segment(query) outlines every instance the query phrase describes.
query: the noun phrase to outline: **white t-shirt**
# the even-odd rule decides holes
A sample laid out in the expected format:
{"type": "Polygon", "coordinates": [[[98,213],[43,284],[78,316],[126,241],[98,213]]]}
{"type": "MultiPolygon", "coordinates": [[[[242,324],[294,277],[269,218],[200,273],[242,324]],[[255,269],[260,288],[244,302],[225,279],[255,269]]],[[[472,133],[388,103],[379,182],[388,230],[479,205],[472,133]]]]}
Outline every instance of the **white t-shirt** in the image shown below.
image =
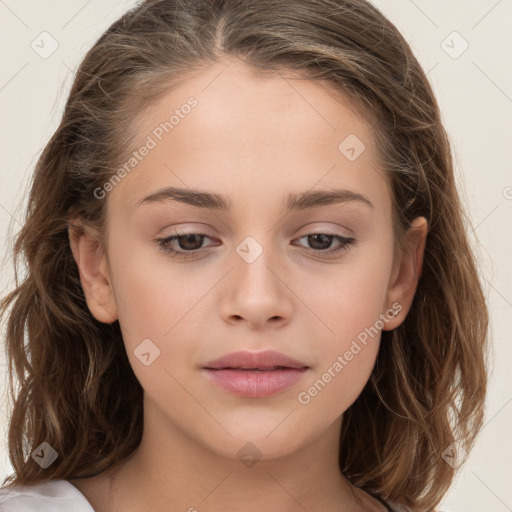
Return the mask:
{"type": "Polygon", "coordinates": [[[73,485],[69,481],[58,479],[31,485],[16,485],[12,487],[0,487],[0,512],[94,512],[94,510],[83,494],[73,485]]]}

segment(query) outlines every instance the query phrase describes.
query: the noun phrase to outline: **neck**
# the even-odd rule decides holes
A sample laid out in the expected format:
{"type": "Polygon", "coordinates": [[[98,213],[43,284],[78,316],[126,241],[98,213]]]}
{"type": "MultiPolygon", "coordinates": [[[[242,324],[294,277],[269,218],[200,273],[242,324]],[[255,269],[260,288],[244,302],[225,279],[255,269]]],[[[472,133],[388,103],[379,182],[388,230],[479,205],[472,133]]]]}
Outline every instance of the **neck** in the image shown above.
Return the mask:
{"type": "Polygon", "coordinates": [[[146,402],[144,433],[139,447],[125,460],[96,477],[94,482],[72,481],[87,496],[96,511],[107,512],[121,511],[183,512],[239,510],[246,512],[260,512],[264,510],[323,512],[346,512],[384,510],[374,499],[352,486],[340,472],[338,462],[341,418],[333,423],[323,435],[296,449],[289,447],[284,455],[266,457],[267,450],[257,448],[263,445],[263,440],[253,444],[226,439],[233,448],[233,456],[216,452],[191,437],[184,431],[155,416],[161,414],[157,408],[146,402]]]}

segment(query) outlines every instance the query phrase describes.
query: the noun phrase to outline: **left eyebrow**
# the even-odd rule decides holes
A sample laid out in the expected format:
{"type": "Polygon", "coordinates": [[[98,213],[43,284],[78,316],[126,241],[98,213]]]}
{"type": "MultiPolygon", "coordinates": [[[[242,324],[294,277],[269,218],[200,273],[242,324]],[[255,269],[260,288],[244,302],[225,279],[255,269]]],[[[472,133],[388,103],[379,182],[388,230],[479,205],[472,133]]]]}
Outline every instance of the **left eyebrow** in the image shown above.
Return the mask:
{"type": "Polygon", "coordinates": [[[287,208],[291,210],[295,209],[300,210],[319,207],[327,205],[358,201],[373,208],[373,205],[369,199],[363,195],[346,189],[336,189],[332,190],[328,190],[310,191],[298,194],[288,194],[286,201],[287,208]]]}
{"type": "MultiPolygon", "coordinates": [[[[194,190],[175,187],[165,187],[154,192],[137,202],[137,206],[169,200],[173,200],[201,208],[230,211],[233,206],[233,201],[224,195],[194,190]]],[[[363,195],[346,189],[310,191],[300,193],[289,193],[286,197],[284,203],[288,210],[302,210],[334,204],[344,203],[356,201],[361,202],[373,208],[373,205],[369,199],[363,195]]]]}

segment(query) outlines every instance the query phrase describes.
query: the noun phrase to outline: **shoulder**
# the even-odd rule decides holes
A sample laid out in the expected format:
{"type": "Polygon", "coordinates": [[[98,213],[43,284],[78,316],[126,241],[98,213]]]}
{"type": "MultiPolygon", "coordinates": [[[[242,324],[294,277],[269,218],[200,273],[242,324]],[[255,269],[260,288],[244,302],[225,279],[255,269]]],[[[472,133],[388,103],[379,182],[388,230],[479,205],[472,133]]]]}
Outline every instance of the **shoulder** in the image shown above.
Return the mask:
{"type": "Polygon", "coordinates": [[[68,512],[72,510],[75,512],[95,512],[85,497],[79,490],[66,480],[51,480],[30,485],[17,485],[0,487],[0,512],[68,512]]]}

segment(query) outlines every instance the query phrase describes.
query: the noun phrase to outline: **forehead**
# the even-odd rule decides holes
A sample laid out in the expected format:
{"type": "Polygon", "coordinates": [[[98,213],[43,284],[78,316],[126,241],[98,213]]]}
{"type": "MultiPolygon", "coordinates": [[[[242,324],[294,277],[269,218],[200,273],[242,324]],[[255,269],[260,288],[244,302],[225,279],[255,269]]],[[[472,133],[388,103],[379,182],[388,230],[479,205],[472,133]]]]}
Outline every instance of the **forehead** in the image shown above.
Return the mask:
{"type": "Polygon", "coordinates": [[[110,195],[132,209],[145,192],[167,185],[214,191],[237,198],[248,192],[268,197],[286,191],[302,192],[318,185],[322,188],[343,186],[373,196],[377,204],[379,195],[387,194],[386,184],[378,164],[371,130],[347,95],[326,82],[313,81],[288,73],[272,76],[261,74],[236,61],[225,61],[206,69],[168,91],[134,120],[138,136],[131,149],[136,152],[144,146],[152,148],[132,166],[128,174],[110,195]]]}

